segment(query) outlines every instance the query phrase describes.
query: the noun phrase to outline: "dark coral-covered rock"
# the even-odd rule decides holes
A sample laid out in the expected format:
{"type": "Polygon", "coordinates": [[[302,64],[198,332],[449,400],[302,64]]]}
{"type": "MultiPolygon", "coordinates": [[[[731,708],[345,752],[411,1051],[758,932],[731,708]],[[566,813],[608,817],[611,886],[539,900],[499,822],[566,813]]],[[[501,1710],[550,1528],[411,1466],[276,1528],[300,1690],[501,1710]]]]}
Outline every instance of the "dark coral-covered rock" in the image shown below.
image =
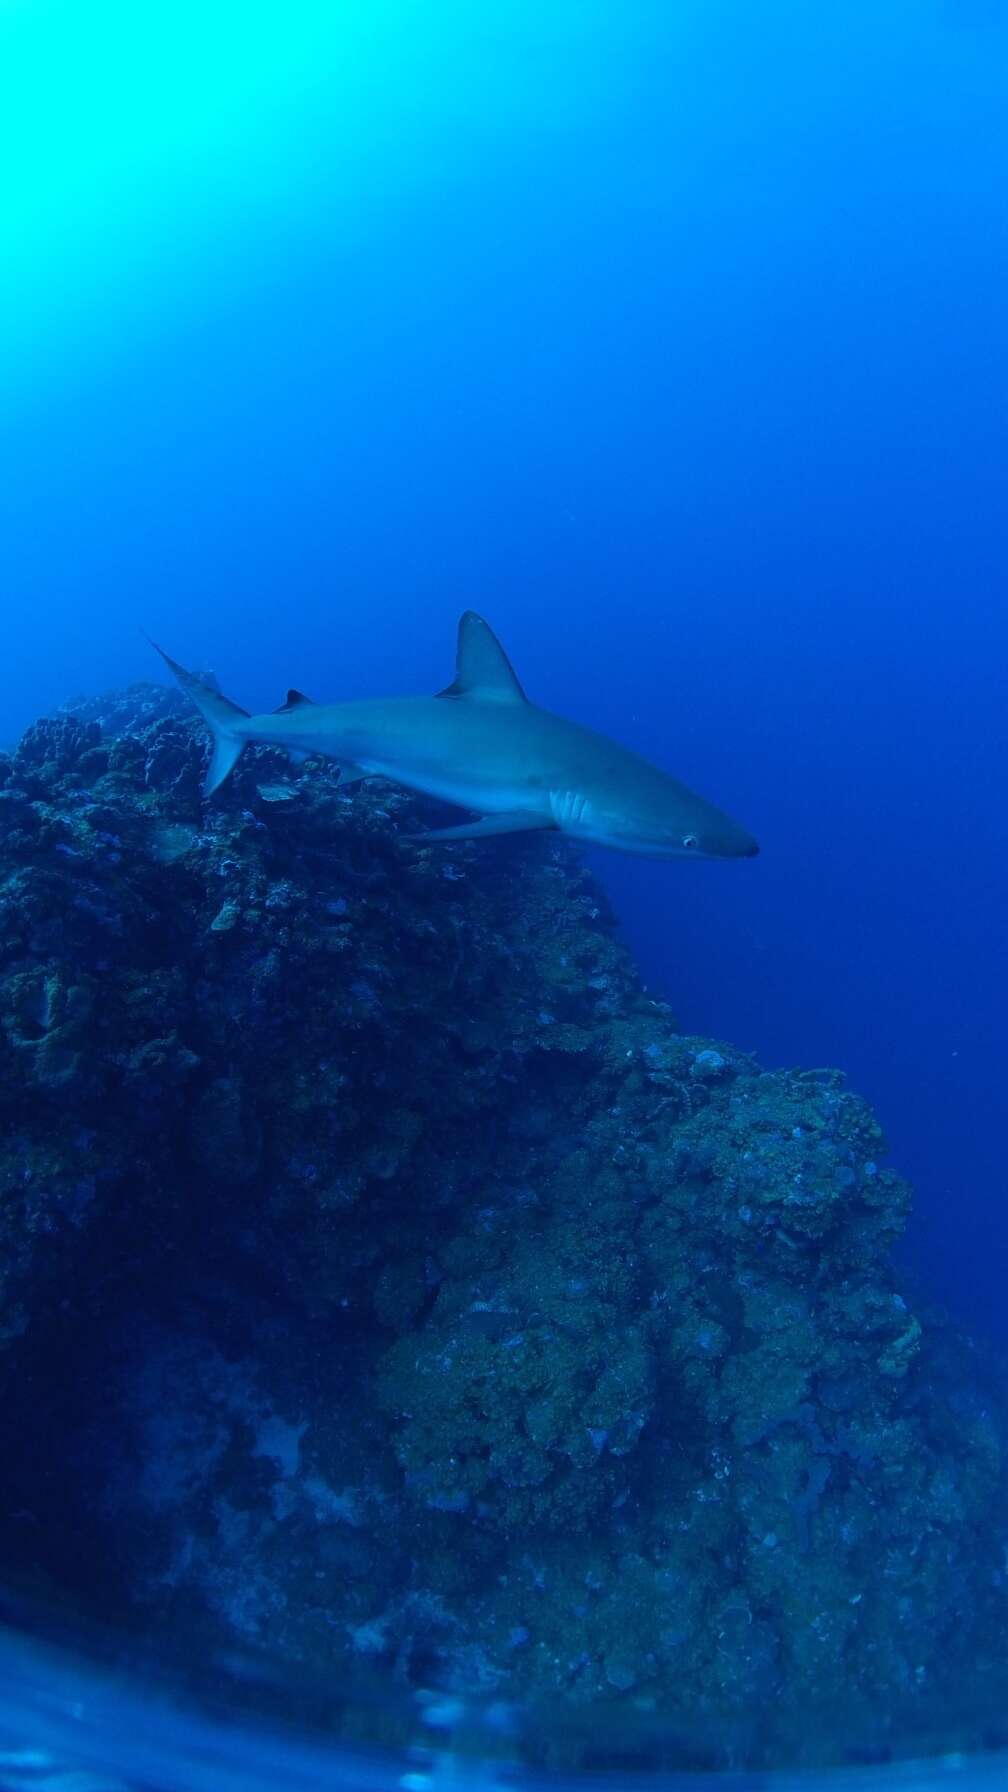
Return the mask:
{"type": "Polygon", "coordinates": [[[72,769],[84,755],[97,748],[101,738],[101,728],[97,722],[84,721],[74,715],[60,718],[40,720],[33,724],[23,736],[14,756],[14,774],[32,771],[48,781],[72,769]]]}
{"type": "MultiPolygon", "coordinates": [[[[715,1735],[708,1759],[839,1759],[851,1734],[893,1750],[936,1711],[935,1746],[962,1746],[972,1732],[948,1715],[968,1682],[980,1714],[1004,1704],[998,1640],[1005,1594],[1003,1416],[976,1354],[902,1289],[889,1255],[909,1207],[871,1112],[835,1071],[768,1071],[727,1044],[680,1035],[667,1006],[642,992],[599,890],[567,843],[550,836],[434,848],[396,838],[422,828],[432,807],[378,782],[344,793],[329,769],[253,748],[214,800],[200,797],[208,743],[174,692],[141,685],[34,728],[0,768],[0,1341],[10,1493],[0,1532],[5,1561],[121,1608],[188,1656],[203,1642],[256,1642],[308,1669],[539,1701],[560,1697],[613,1731],[624,1715],[715,1735]]],[[[561,1758],[549,1721],[536,1758],[561,1758]]]]}

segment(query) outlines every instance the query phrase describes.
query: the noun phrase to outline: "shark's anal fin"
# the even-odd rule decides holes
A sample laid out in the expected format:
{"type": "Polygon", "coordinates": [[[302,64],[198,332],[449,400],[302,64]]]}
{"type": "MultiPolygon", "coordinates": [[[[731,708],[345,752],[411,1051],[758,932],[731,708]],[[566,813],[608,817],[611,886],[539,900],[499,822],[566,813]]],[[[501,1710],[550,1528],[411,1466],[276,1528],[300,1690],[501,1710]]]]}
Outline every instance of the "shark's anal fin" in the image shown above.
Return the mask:
{"type": "Polygon", "coordinates": [[[437,695],[442,698],[471,699],[511,703],[526,703],[525,694],[502,647],[487,623],[475,611],[467,611],[461,616],[458,632],[455,681],[437,695]]]}
{"type": "Polygon", "coordinates": [[[400,837],[421,844],[479,838],[525,831],[550,829],[556,826],[551,818],[537,812],[516,812],[488,815],[476,820],[419,834],[409,834],[400,837]]]}

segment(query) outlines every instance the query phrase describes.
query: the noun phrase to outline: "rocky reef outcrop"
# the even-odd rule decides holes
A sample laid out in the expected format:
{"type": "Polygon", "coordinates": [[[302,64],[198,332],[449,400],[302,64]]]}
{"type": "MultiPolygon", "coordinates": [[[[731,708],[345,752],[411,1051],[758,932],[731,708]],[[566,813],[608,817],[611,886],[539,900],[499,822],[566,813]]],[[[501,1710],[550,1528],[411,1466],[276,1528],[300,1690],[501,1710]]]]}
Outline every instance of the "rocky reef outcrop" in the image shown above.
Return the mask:
{"type": "Polygon", "coordinates": [[[177,1643],[183,1654],[225,1638],[337,1677],[509,1701],[537,1758],[608,1759],[598,1737],[632,1734],[646,1759],[800,1760],[988,1739],[1003,1698],[997,1643],[1005,1603],[1003,1417],[975,1353],[901,1288],[890,1258],[909,1206],[873,1116],[835,1070],[768,1071],[727,1044],[680,1035],[668,1007],[642,990],[599,889],[567,843],[545,837],[429,849],[396,837],[422,827],[432,807],[376,782],[344,794],[328,768],[253,749],[214,803],[201,800],[205,738],[173,694],[144,685],[36,725],[0,764],[0,1351],[8,1493],[0,1530],[6,1577],[177,1643]]]}

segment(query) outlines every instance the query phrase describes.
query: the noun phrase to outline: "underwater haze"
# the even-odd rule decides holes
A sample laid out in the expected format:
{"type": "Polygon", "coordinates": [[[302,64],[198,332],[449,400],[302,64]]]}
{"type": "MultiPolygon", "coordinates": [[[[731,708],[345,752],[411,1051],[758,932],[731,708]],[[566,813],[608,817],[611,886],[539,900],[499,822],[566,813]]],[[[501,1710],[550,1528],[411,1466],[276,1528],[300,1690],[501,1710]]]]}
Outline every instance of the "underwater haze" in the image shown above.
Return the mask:
{"type": "Polygon", "coordinates": [[[13,0],[0,10],[0,585],[0,1622],[25,1610],[50,1641],[72,1617],[119,1668],[167,1663],[198,1694],[318,1725],[345,1745],[500,1753],[518,1770],[820,1768],[1008,1749],[1008,1537],[1005,660],[1008,647],[1008,0],[461,0],[199,5],[13,0]],[[487,810],[533,788],[564,825],[596,814],[651,845],[672,804],[683,862],[610,852],[550,830],[444,840],[478,774],[487,810]],[[531,702],[623,743],[688,789],[527,710],[478,617],[491,624],[531,702]],[[376,739],[341,755],[338,713],[302,710],[300,695],[369,715],[376,739]],[[221,695],[269,720],[238,754],[240,721],[221,695]],[[221,732],[207,796],[208,718],[221,732]]]}
{"type": "Polygon", "coordinates": [[[144,10],[20,2],[0,18],[0,130],[10,182],[1,225],[0,380],[4,394],[0,515],[5,641],[0,737],[8,740],[68,697],[157,674],[141,627],[252,709],[273,707],[291,683],[327,699],[439,689],[449,675],[457,613],[471,605],[489,616],[532,697],[635,746],[745,820],[764,846],[756,866],[599,863],[645,973],[688,1027],[732,1038],[771,1062],[838,1063],[873,1101],[919,1198],[910,1247],[935,1288],[972,1321],[1000,1328],[1008,1210],[1003,1135],[1006,869],[1004,676],[1008,555],[1004,526],[1008,229],[1008,25],[1000,0],[801,0],[519,4],[500,9],[383,0],[371,6],[144,10]]]}

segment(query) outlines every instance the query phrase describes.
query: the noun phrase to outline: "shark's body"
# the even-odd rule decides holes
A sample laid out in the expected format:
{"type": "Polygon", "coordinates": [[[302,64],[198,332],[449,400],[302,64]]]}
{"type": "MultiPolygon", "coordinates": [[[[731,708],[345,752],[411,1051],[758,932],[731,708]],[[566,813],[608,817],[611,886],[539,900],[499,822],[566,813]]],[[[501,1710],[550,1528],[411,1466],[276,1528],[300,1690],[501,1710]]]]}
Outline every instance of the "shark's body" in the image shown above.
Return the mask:
{"type": "Polygon", "coordinates": [[[470,610],[460,621],[456,679],[438,696],[367,700],[322,706],[293,691],[279,711],[252,717],[162,653],[180,684],[204,715],[214,736],[214,749],[205,787],[209,794],[228,776],[246,743],[270,744],[300,755],[320,754],[340,762],[345,782],[373,774],[476,812],[481,819],[422,835],[423,840],[466,838],[531,829],[555,828],[584,841],[653,856],[753,856],[757,843],[737,823],[645,759],[596,732],[545,711],[527,700],[502,648],[484,620],[470,610]]]}

